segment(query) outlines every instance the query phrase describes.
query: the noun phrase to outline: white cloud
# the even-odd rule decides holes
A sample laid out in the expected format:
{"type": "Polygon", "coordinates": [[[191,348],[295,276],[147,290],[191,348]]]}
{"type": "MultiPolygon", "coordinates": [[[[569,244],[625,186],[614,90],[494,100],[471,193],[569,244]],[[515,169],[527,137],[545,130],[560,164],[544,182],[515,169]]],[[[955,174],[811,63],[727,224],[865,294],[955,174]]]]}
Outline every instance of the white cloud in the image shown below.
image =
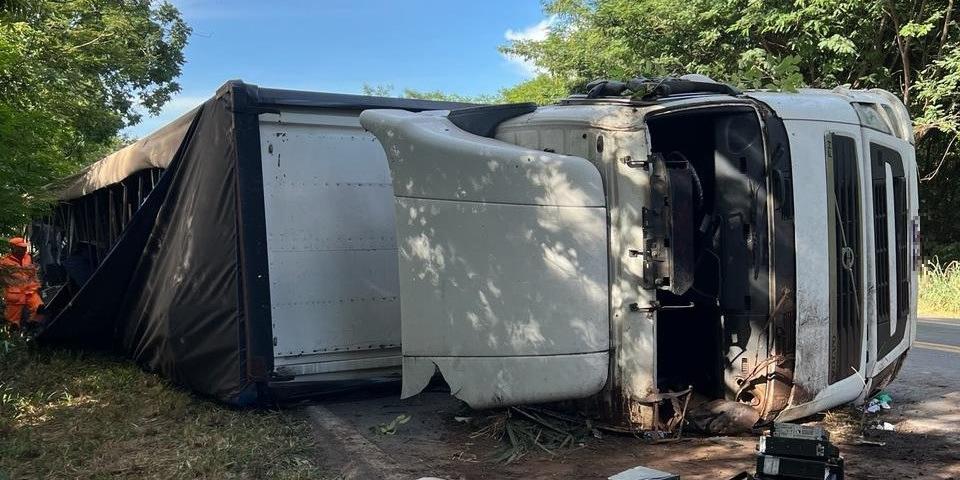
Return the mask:
{"type": "Polygon", "coordinates": [[[509,28],[505,33],[505,38],[512,41],[529,40],[541,41],[545,39],[549,33],[549,29],[556,21],[556,16],[551,16],[533,25],[529,26],[521,30],[517,31],[509,28]]]}
{"type": "MultiPolygon", "coordinates": [[[[556,16],[550,16],[533,25],[528,26],[519,30],[508,29],[504,34],[505,39],[512,41],[522,41],[526,40],[541,41],[547,38],[550,28],[555,24],[557,20],[556,16]]],[[[506,60],[520,69],[524,76],[533,77],[545,71],[544,69],[525,59],[512,54],[503,54],[506,60]]]]}

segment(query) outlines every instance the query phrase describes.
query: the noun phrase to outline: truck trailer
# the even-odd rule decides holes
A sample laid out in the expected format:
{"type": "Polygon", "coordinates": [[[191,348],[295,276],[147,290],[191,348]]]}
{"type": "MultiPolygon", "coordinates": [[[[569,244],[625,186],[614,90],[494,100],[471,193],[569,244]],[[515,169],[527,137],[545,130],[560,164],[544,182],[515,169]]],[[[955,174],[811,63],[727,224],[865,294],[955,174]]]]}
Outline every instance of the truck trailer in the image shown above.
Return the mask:
{"type": "Polygon", "coordinates": [[[34,224],[31,236],[47,283],[55,294],[47,298],[46,323],[37,338],[42,342],[114,350],[196,392],[236,405],[264,404],[293,393],[308,394],[330,390],[332,385],[400,374],[399,293],[392,189],[385,155],[377,140],[359,126],[358,114],[366,108],[398,108],[413,111],[461,108],[467,104],[265,88],[231,80],[195,110],[51,187],[59,202],[51,215],[34,224]]]}
{"type": "Polygon", "coordinates": [[[914,136],[907,109],[894,95],[882,90],[804,89],[797,92],[741,91],[704,77],[599,81],[553,106],[501,105],[442,111],[365,110],[359,122],[379,139],[388,160],[395,197],[404,398],[419,393],[439,371],[455,396],[476,408],[571,401],[581,412],[631,428],[660,429],[677,424],[680,394],[750,405],[764,420],[788,421],[868,396],[894,379],[915,336],[919,224],[914,136]]]}

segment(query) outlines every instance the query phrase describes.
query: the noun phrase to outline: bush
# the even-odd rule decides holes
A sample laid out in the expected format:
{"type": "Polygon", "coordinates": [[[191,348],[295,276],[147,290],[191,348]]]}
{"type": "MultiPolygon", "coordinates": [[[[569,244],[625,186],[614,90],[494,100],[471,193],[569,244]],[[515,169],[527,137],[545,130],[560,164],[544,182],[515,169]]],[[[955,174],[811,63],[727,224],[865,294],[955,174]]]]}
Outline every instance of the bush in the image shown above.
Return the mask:
{"type": "Polygon", "coordinates": [[[922,267],[919,277],[918,310],[919,314],[957,317],[960,316],[960,262],[955,260],[948,263],[941,263],[938,257],[934,257],[934,259],[926,262],[922,267]]]}

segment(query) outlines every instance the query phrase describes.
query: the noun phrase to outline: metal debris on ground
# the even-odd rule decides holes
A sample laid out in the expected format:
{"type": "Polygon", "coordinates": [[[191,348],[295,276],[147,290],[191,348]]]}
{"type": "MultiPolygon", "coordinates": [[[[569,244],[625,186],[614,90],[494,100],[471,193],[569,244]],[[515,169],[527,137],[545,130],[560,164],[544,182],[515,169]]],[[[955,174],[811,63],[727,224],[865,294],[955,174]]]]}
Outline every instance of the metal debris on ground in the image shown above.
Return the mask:
{"type": "Polygon", "coordinates": [[[558,456],[561,450],[582,447],[590,437],[597,437],[599,433],[588,419],[573,421],[562,419],[523,407],[511,407],[501,413],[486,417],[484,425],[470,435],[471,438],[488,437],[497,439],[503,444],[494,455],[493,461],[510,463],[533,451],[543,451],[552,456],[558,456]]]}
{"type": "Polygon", "coordinates": [[[637,466],[609,477],[608,480],[680,480],[680,476],[678,475],[665,472],[642,466],[637,466]]]}
{"type": "Polygon", "coordinates": [[[780,479],[803,480],[844,480],[844,463],[838,448],[830,442],[829,434],[823,427],[781,423],[775,423],[769,434],[760,438],[758,448],[756,478],[769,480],[780,479]]]}
{"type": "Polygon", "coordinates": [[[380,424],[371,428],[374,432],[383,435],[395,435],[399,426],[408,422],[411,418],[411,416],[406,414],[400,414],[390,422],[380,424]]]}

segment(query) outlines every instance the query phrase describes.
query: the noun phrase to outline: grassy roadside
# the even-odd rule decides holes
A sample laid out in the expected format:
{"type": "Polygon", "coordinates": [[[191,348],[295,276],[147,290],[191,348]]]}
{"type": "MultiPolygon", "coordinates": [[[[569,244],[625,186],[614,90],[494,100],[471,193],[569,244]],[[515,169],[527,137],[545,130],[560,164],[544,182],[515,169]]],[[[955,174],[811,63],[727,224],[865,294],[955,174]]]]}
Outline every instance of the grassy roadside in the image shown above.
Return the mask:
{"type": "Polygon", "coordinates": [[[960,317],[960,263],[954,261],[947,264],[941,264],[939,260],[935,259],[924,264],[919,276],[918,303],[918,311],[919,315],[950,317],[960,317]]]}
{"type": "Polygon", "coordinates": [[[158,376],[145,373],[129,362],[103,355],[35,347],[0,332],[0,478],[159,478],[323,479],[323,475],[317,464],[316,450],[309,424],[297,413],[229,409],[194,397],[173,387],[158,376]]]}

